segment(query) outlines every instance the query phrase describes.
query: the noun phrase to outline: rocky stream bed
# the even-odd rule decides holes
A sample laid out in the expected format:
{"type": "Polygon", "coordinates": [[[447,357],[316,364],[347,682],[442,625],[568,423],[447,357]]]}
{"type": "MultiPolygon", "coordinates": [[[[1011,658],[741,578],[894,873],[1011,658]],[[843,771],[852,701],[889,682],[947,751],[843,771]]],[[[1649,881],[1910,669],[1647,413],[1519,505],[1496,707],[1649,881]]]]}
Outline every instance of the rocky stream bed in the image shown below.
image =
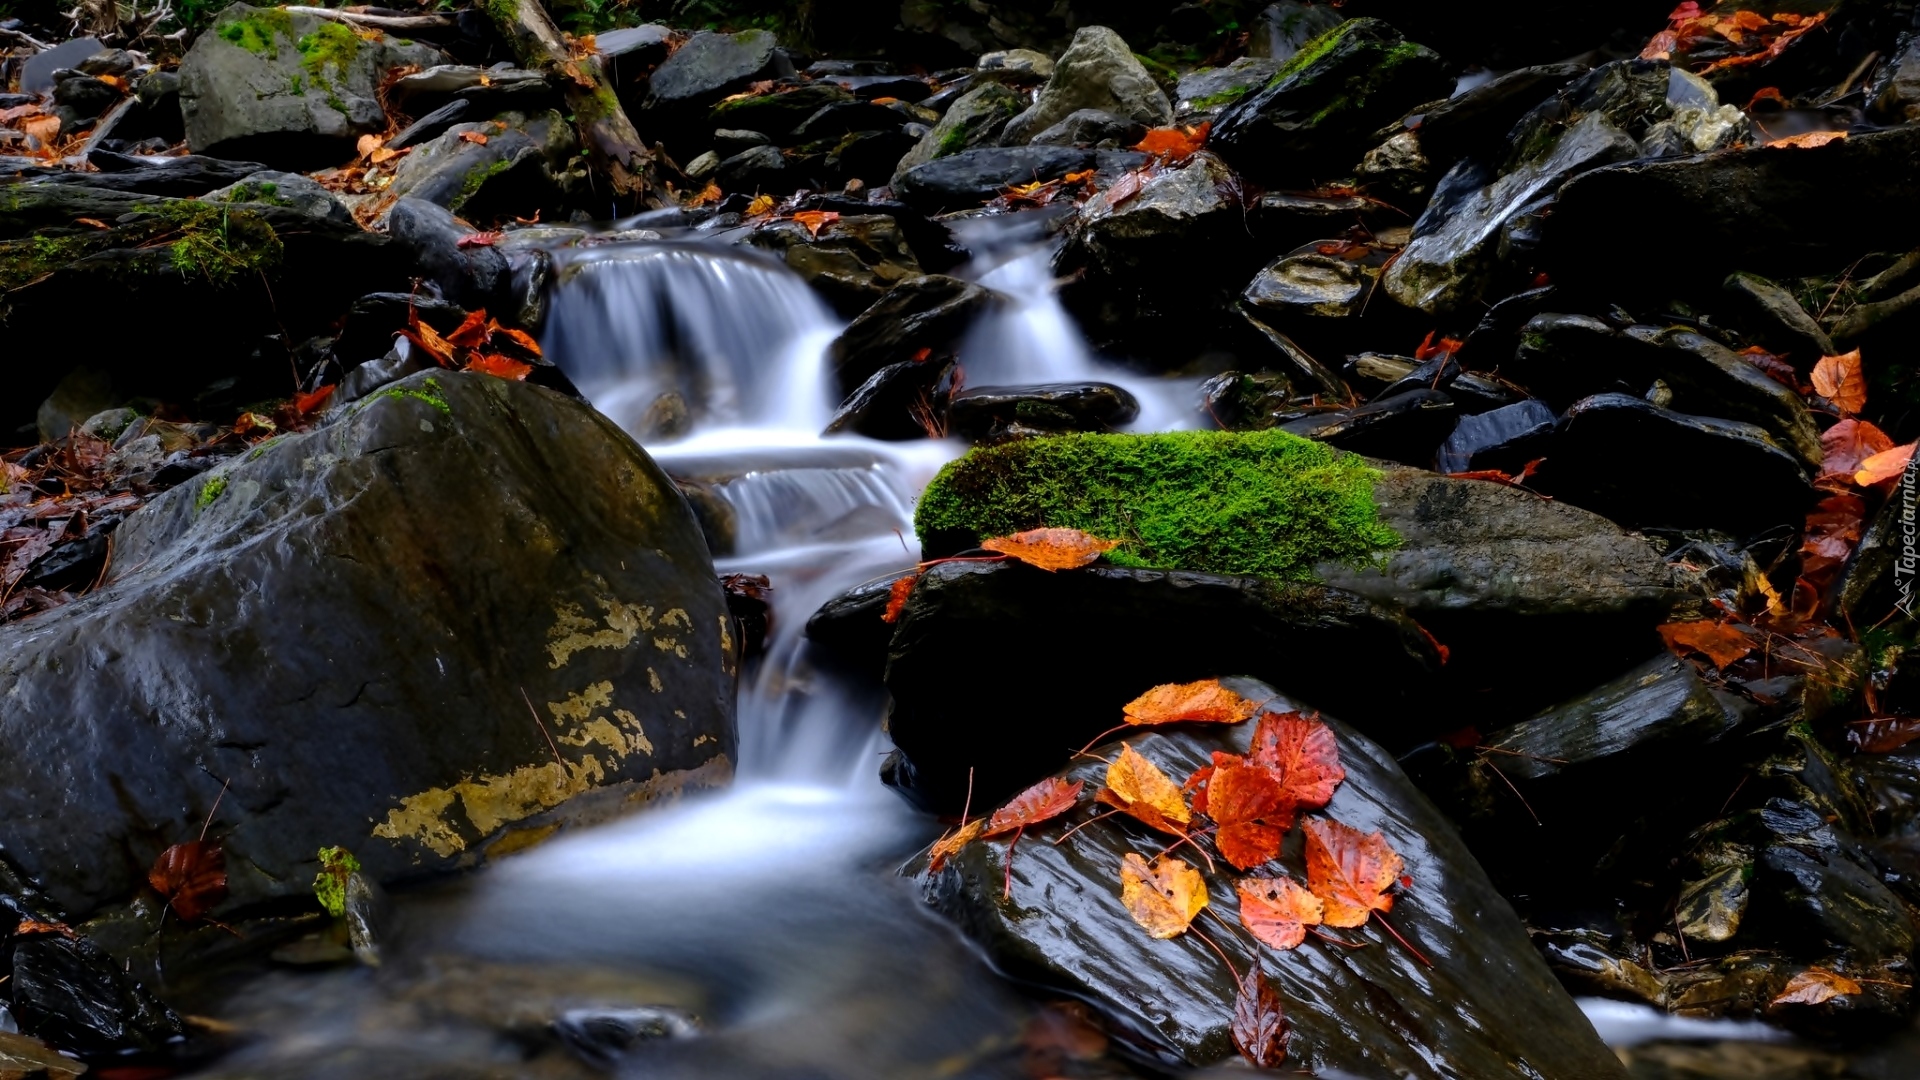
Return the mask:
{"type": "Polygon", "coordinates": [[[1883,1080],[1920,1074],[1914,988],[1920,898],[1920,625],[1910,611],[1920,473],[1920,8],[1908,0],[1752,0],[1515,7],[1374,0],[1101,5],[1023,0],[592,4],[491,1],[398,8],[0,4],[0,443],[0,635],[0,1077],[1164,1077],[1270,1070],[1366,1080],[1883,1080]],[[1281,948],[1250,933],[1248,887],[1322,879],[1328,821],[1391,847],[1371,908],[1281,948]],[[1219,769],[1285,770],[1259,743],[1284,716],[1341,766],[1326,790],[1244,822],[1275,837],[1253,867],[1231,859],[1219,769]],[[1116,730],[1153,687],[1220,681],[1245,711],[1116,730]],[[1210,889],[1169,934],[1149,930],[1129,875],[1136,863],[1210,889]],[[1173,781],[1157,808],[1108,819],[1136,753],[1173,781]],[[1079,556],[1005,554],[1039,528],[1079,556]]]}

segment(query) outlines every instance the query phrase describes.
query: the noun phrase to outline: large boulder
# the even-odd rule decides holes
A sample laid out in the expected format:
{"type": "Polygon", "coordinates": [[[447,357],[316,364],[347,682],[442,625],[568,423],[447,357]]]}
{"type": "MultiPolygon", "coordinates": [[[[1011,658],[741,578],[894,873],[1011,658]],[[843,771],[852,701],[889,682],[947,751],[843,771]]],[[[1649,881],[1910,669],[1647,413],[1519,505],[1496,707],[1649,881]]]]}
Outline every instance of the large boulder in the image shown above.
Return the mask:
{"type": "Polygon", "coordinates": [[[944,275],[923,275],[903,280],[854,319],[831,345],[830,355],[842,397],[851,394],[881,370],[897,363],[923,361],[935,354],[951,354],[980,316],[1002,305],[1001,297],[982,286],[944,275]]]}
{"type": "Polygon", "coordinates": [[[294,171],[339,164],[353,157],[358,137],[383,131],[388,123],[378,93],[388,74],[402,67],[422,68],[448,62],[438,50],[416,43],[404,43],[373,30],[365,37],[343,23],[318,16],[238,3],[223,9],[209,29],[199,35],[180,65],[180,98],[189,147],[196,152],[252,160],[294,171]]]}
{"type": "MultiPolygon", "coordinates": [[[[1274,951],[1207,919],[1205,931],[1157,941],[1133,921],[1120,899],[1119,866],[1130,852],[1148,856],[1166,840],[1123,816],[1079,830],[1065,842],[1049,843],[1098,808],[1075,809],[1014,848],[1001,839],[969,843],[937,873],[914,865],[926,902],[979,942],[1002,971],[1095,1004],[1122,1043],[1171,1065],[1202,1066],[1232,1058],[1235,985],[1223,959],[1241,973],[1256,961],[1278,989],[1291,1030],[1284,1067],[1325,1075],[1410,1077],[1425,1080],[1617,1080],[1626,1074],[1529,942],[1527,929],[1467,851],[1446,819],[1406,778],[1387,752],[1336,719],[1322,717],[1333,731],[1345,777],[1322,814],[1368,833],[1379,831],[1405,864],[1387,923],[1432,963],[1424,967],[1377,922],[1333,934],[1358,948],[1312,938],[1288,952],[1274,951]]],[[[1137,751],[1176,779],[1212,762],[1210,752],[1246,753],[1249,724],[1139,735],[1129,740],[1137,751]]],[[[1172,852],[1205,870],[1209,907],[1227,926],[1238,922],[1238,897],[1225,863],[1210,871],[1189,849],[1172,852]]],[[[1105,762],[1087,757],[1060,774],[1096,788],[1105,780],[1105,762]]],[[[1274,872],[1305,881],[1301,850],[1290,841],[1274,872]]],[[[1229,684],[1278,711],[1291,705],[1251,680],[1229,684]]],[[[1121,678],[1114,689],[1145,690],[1145,679],[1121,678]]],[[[1094,752],[1110,760],[1119,748],[1110,744],[1094,752]]]]}
{"type": "Polygon", "coordinates": [[[969,90],[951,104],[941,118],[897,164],[893,174],[896,178],[910,170],[938,158],[996,143],[1009,120],[1020,113],[1024,98],[999,82],[986,82],[969,90]]]}
{"type": "Polygon", "coordinates": [[[564,821],[604,814],[727,778],[732,764],[735,642],[699,529],[680,494],[630,439],[591,409],[541,388],[445,371],[411,377],[342,410],[329,425],[266,445],[158,498],[119,527],[110,577],[82,600],[0,631],[0,757],[9,773],[0,841],[55,901],[77,916],[132,897],[161,848],[207,833],[223,845],[231,892],[222,912],[309,895],[319,847],[348,846],[373,878],[388,882],[463,865],[541,839],[564,821]]]}
{"type": "Polygon", "coordinates": [[[793,75],[793,66],[780,49],[774,34],[764,30],[747,30],[733,35],[703,31],[692,36],[652,73],[649,85],[651,106],[671,109],[706,105],[762,79],[793,75]]]}
{"type": "Polygon", "coordinates": [[[922,275],[922,262],[901,219],[880,214],[845,214],[816,231],[792,220],[771,223],[752,232],[745,241],[752,246],[770,252],[810,284],[841,317],[851,319],[887,295],[896,285],[922,275]]]}
{"type": "Polygon", "coordinates": [[[1008,122],[1001,141],[1006,145],[1021,145],[1080,109],[1099,109],[1152,126],[1171,124],[1174,114],[1170,101],[1119,35],[1105,26],[1085,26],[1077,31],[1069,48],[1060,56],[1046,85],[1041,89],[1032,106],[1008,122]]]}
{"type": "Polygon", "coordinates": [[[1059,180],[1072,173],[1095,169],[1100,186],[1110,186],[1120,174],[1136,168],[1150,160],[1146,154],[1126,151],[1103,151],[1051,146],[1016,146],[1008,147],[983,147],[938,158],[897,175],[894,185],[897,196],[907,204],[930,214],[974,208],[1022,184],[1059,180]]]}

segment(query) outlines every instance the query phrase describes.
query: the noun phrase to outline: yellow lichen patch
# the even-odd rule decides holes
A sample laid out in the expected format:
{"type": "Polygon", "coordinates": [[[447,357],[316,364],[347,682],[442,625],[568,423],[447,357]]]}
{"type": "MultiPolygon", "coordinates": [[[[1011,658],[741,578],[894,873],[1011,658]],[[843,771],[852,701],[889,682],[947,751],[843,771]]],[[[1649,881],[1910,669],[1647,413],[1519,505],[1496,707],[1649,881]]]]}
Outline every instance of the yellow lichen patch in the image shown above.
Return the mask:
{"type": "MultiPolygon", "coordinates": [[[[624,649],[641,633],[654,630],[653,608],[641,605],[628,604],[609,598],[597,598],[595,602],[604,612],[604,628],[584,614],[577,604],[565,603],[555,605],[555,622],[548,632],[550,640],[547,648],[551,658],[550,668],[557,669],[564,665],[574,653],[588,649],[624,649]]],[[[674,609],[669,618],[680,609],[674,609]]]]}
{"type": "Polygon", "coordinates": [[[638,717],[628,710],[615,710],[614,715],[620,722],[623,728],[627,729],[629,746],[634,751],[641,752],[651,755],[654,751],[654,746],[648,738],[638,717]]]}
{"type": "Polygon", "coordinates": [[[649,686],[652,692],[659,693],[663,691],[664,687],[663,683],[658,674],[655,670],[650,667],[646,669],[649,681],[649,686]]]}
{"type": "Polygon", "coordinates": [[[693,745],[698,746],[715,741],[711,735],[703,734],[695,738],[693,745]]]}
{"type": "Polygon", "coordinates": [[[453,792],[436,788],[402,800],[402,807],[390,811],[386,822],[373,830],[372,836],[393,840],[408,838],[415,839],[441,857],[447,857],[465,848],[465,842],[442,816],[456,798],[453,792]]]}
{"type": "Polygon", "coordinates": [[[676,639],[671,637],[655,637],[652,642],[656,648],[664,652],[670,652],[683,659],[688,656],[687,648],[676,639]]]}
{"type": "Polygon", "coordinates": [[[606,774],[597,758],[589,754],[577,762],[562,763],[550,761],[543,764],[523,766],[504,776],[484,776],[454,785],[453,790],[461,799],[468,819],[481,834],[489,834],[502,826],[556,806],[567,799],[584,792],[604,781],[606,774]]]}
{"type": "Polygon", "coordinates": [[[605,708],[611,704],[613,685],[609,680],[590,685],[578,693],[571,695],[563,702],[558,703],[548,702],[548,709],[557,721],[571,721],[576,724],[582,724],[589,720],[595,710],[605,708]]]}
{"type": "Polygon", "coordinates": [[[535,847],[555,833],[559,827],[558,822],[531,828],[509,830],[485,848],[488,858],[502,857],[535,847]]]}

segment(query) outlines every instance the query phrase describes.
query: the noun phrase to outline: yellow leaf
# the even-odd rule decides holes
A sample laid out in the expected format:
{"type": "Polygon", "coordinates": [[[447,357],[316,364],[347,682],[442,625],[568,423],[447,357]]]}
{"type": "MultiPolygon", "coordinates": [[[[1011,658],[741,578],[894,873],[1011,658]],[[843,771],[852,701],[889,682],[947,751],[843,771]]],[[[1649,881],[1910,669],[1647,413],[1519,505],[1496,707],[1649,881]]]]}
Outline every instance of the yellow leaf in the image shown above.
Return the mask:
{"type": "Polygon", "coordinates": [[[1162,855],[1150,865],[1138,853],[1128,853],[1121,864],[1122,902],[1132,917],[1156,939],[1170,939],[1186,931],[1197,914],[1209,904],[1206,886],[1199,872],[1181,860],[1162,855]]]}
{"type": "Polygon", "coordinates": [[[1077,529],[1055,528],[1042,528],[986,540],[981,543],[982,548],[1012,557],[1033,566],[1050,571],[1078,568],[1094,561],[1106,552],[1118,547],[1123,541],[1099,539],[1077,529]]]}
{"type": "MultiPolygon", "coordinates": [[[[1191,813],[1179,786],[1150,761],[1123,742],[1121,753],[1110,766],[1106,775],[1106,787],[1129,805],[1125,810],[1137,805],[1151,808],[1151,814],[1180,826],[1191,822],[1191,813]]],[[[1148,824],[1158,824],[1148,819],[1148,824]]]]}

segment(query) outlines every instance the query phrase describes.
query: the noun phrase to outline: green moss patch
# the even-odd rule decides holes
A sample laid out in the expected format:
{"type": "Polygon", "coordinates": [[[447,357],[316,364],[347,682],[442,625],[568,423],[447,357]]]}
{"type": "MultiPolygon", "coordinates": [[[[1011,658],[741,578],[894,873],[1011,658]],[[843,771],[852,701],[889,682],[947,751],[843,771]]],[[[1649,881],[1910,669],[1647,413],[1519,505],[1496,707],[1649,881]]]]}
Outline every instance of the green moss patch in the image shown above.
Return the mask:
{"type": "Polygon", "coordinates": [[[270,57],[278,54],[281,39],[292,40],[293,36],[290,14],[279,8],[260,9],[222,22],[214,30],[220,38],[256,54],[270,57]]]}
{"type": "Polygon", "coordinates": [[[157,200],[107,230],[80,227],[0,243],[0,293],[22,288],[67,269],[97,265],[86,261],[98,257],[109,259],[116,275],[138,277],[170,275],[198,278],[217,285],[278,266],[284,246],[270,224],[256,213],[188,199],[157,200]]]}
{"type": "Polygon", "coordinates": [[[1126,542],[1107,557],[1118,565],[1260,576],[1283,581],[1312,581],[1315,565],[1330,562],[1364,566],[1401,542],[1379,519],[1372,492],[1379,473],[1354,456],[1282,431],[1248,432],[1182,432],[1146,435],[1076,434],[1033,439],[972,451],[943,469],[922,495],[916,515],[917,533],[936,550],[947,550],[956,536],[985,538],[1041,527],[1067,527],[1126,542]]]}
{"type": "Polygon", "coordinates": [[[313,890],[318,901],[329,914],[337,918],[345,915],[346,886],[347,878],[362,869],[360,862],[347,849],[336,846],[320,849],[317,854],[322,869],[313,881],[313,890]]]}
{"type": "Polygon", "coordinates": [[[228,482],[225,476],[217,475],[209,478],[202,486],[195,499],[195,506],[197,511],[202,511],[217,501],[227,488],[228,482]]]}
{"type": "Polygon", "coordinates": [[[344,76],[360,49],[361,39],[345,25],[331,21],[321,23],[315,30],[300,37],[297,43],[303,66],[317,85],[332,86],[334,75],[344,76]]]}

